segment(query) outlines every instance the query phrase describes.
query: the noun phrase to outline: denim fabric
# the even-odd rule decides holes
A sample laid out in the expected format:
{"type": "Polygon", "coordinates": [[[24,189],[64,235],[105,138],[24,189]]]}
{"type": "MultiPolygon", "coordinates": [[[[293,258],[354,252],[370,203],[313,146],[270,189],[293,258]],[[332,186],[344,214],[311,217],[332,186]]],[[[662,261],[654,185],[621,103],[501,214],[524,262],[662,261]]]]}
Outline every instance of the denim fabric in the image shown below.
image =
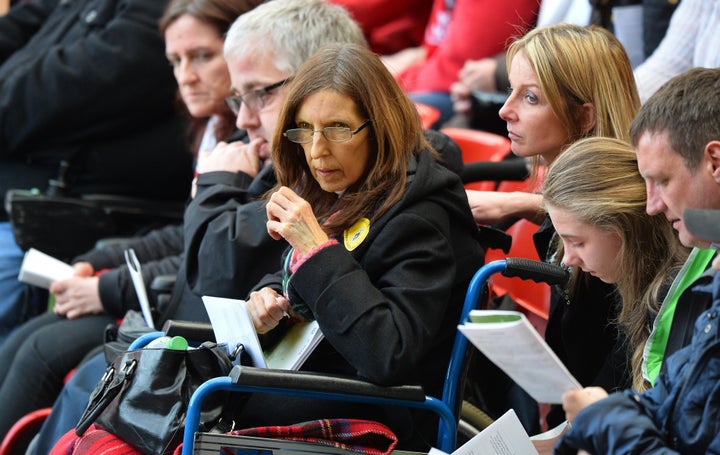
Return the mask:
{"type": "Polygon", "coordinates": [[[46,312],[20,325],[7,339],[0,349],[0,395],[0,402],[3,406],[0,416],[0,434],[5,434],[16,421],[29,412],[52,405],[62,388],[66,375],[74,368],[95,348],[102,346],[105,327],[116,319],[106,314],[88,315],[76,320],[70,320],[52,313],[46,312]]]}
{"type": "Polygon", "coordinates": [[[15,241],[10,222],[0,222],[0,345],[4,342],[8,335],[25,319],[26,309],[24,296],[27,286],[18,281],[17,277],[21,266],[24,254],[15,241]]]}

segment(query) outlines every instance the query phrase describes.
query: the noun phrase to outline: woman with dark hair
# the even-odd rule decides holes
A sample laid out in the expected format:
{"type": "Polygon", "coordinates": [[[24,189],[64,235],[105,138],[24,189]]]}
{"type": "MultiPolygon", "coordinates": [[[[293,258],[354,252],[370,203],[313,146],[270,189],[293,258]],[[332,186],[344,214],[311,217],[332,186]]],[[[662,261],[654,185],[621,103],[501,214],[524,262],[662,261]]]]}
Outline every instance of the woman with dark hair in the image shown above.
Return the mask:
{"type": "Polygon", "coordinates": [[[218,141],[230,139],[236,132],[235,123],[236,117],[225,102],[225,98],[231,96],[229,74],[223,54],[224,37],[235,18],[263,2],[264,0],[176,0],[169,3],[159,22],[159,28],[166,40],[166,56],[173,68],[178,87],[181,108],[188,113],[190,124],[189,132],[193,150],[199,152],[212,150],[218,141]]]}
{"type": "MultiPolygon", "coordinates": [[[[280,185],[267,197],[267,230],[273,238],[289,242],[282,271],[263,280],[247,301],[258,333],[271,333],[296,319],[317,320],[325,338],[304,364],[302,369],[361,377],[381,385],[421,384],[429,395],[440,393],[464,296],[471,277],[483,262],[483,253],[459,177],[438,163],[438,155],[426,142],[415,107],[374,53],[358,45],[334,45],[321,50],[303,65],[293,79],[272,142],[272,158],[280,185]]],[[[239,413],[238,425],[284,424],[319,418],[358,416],[383,421],[397,433],[400,447],[426,450],[434,441],[438,420],[406,409],[384,408],[254,394],[239,413]]]]}

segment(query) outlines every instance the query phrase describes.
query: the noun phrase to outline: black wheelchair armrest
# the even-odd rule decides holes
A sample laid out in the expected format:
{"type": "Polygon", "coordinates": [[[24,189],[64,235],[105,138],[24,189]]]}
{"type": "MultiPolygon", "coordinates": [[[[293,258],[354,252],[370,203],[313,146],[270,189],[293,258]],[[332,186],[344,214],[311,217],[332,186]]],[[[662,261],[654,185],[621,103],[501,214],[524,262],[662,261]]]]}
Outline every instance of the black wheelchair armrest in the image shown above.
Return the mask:
{"type": "Polygon", "coordinates": [[[398,399],[403,400],[421,402],[425,400],[425,393],[422,387],[418,385],[386,386],[381,386],[357,379],[347,377],[302,371],[294,371],[253,367],[240,365],[235,365],[229,374],[233,384],[248,386],[258,386],[263,388],[296,389],[328,393],[340,393],[344,394],[398,399]]]}
{"type": "Polygon", "coordinates": [[[528,164],[525,159],[514,158],[498,162],[484,161],[465,163],[463,169],[461,176],[463,183],[467,183],[481,181],[521,181],[527,179],[530,175],[528,164]]]}
{"type": "Polygon", "coordinates": [[[81,200],[100,205],[106,213],[134,214],[135,215],[146,214],[154,219],[165,219],[169,222],[177,222],[182,220],[182,215],[184,211],[185,203],[183,202],[160,200],[142,198],[110,194],[86,194],[81,196],[81,200]]]}
{"type": "Polygon", "coordinates": [[[173,288],[176,281],[176,275],[159,275],[154,277],[150,286],[150,290],[156,302],[158,308],[166,308],[170,301],[173,288]]]}
{"type": "Polygon", "coordinates": [[[486,225],[479,225],[478,229],[480,233],[481,243],[485,250],[489,248],[502,250],[505,254],[509,253],[512,243],[512,237],[504,231],[492,226],[486,225]]]}

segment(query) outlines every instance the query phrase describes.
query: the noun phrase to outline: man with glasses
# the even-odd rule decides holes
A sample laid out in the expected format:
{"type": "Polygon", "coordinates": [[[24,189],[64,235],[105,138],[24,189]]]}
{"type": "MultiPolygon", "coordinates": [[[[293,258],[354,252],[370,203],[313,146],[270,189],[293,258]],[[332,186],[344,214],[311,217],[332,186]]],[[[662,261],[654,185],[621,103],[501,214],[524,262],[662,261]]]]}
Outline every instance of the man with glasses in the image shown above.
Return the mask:
{"type": "MultiPolygon", "coordinates": [[[[228,32],[225,45],[225,57],[230,71],[232,91],[236,94],[226,101],[237,114],[237,127],[247,131],[249,142],[220,143],[213,151],[200,154],[198,161],[197,193],[185,211],[185,259],[177,279],[187,282],[183,292],[189,294],[180,299],[174,318],[188,320],[207,320],[207,314],[197,300],[202,295],[235,295],[238,283],[258,274],[266,273],[270,263],[274,264],[274,271],[280,268],[279,252],[284,249],[283,243],[272,240],[266,232],[264,202],[255,199],[275,183],[269,146],[288,89],[287,85],[298,67],[325,44],[343,42],[366,45],[362,32],[344,8],[319,0],[284,0],[265,3],[239,17],[228,32]]],[[[102,354],[92,358],[79,368],[63,390],[41,432],[32,454],[48,453],[58,439],[77,423],[88,401],[88,397],[105,370],[106,362],[102,354]]]]}

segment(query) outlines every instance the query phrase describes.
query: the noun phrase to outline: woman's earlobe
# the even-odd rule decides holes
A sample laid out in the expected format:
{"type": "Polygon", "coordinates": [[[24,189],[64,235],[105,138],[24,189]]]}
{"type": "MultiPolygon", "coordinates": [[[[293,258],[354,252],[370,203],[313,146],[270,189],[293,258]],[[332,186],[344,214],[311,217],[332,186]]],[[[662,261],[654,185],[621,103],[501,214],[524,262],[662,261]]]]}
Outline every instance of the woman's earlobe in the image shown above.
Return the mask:
{"type": "Polygon", "coordinates": [[[593,103],[584,103],[582,106],[582,111],[583,115],[582,126],[584,134],[587,135],[596,127],[597,117],[595,107],[593,103]]]}

